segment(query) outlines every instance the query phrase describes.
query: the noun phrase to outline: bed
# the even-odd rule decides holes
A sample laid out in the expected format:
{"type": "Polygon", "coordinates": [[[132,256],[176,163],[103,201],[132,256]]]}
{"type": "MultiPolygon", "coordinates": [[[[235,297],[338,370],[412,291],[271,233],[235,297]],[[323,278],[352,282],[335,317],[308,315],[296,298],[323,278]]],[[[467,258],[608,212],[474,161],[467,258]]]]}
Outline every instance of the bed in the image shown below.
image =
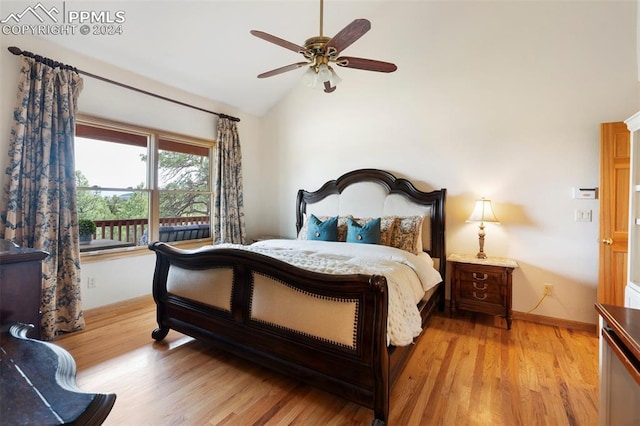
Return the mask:
{"type": "Polygon", "coordinates": [[[157,306],[157,328],[151,333],[154,340],[162,340],[171,329],[212,343],[217,347],[372,409],[374,414],[373,424],[385,424],[388,419],[390,390],[410,356],[430,314],[436,309],[444,310],[445,246],[445,188],[423,193],[409,181],[379,169],[359,169],[327,182],[315,191],[298,190],[296,204],[296,226],[298,239],[263,241],[247,246],[225,244],[184,251],[159,241],[148,245],[157,255],[153,283],[153,296],[157,306]],[[347,237],[352,241],[362,233],[367,238],[367,225],[382,221],[380,244],[360,244],[343,242],[347,237]],[[328,223],[338,221],[338,241],[315,241],[318,229],[328,223]],[[396,312],[399,299],[412,304],[410,319],[409,336],[396,312]],[[426,289],[418,296],[398,296],[405,283],[415,279],[426,289]],[[394,245],[412,239],[411,247],[394,245]],[[426,274],[431,281],[428,286],[422,280],[426,274]],[[354,259],[356,252],[363,252],[362,258],[354,259]],[[348,235],[343,235],[345,221],[348,235]]]}

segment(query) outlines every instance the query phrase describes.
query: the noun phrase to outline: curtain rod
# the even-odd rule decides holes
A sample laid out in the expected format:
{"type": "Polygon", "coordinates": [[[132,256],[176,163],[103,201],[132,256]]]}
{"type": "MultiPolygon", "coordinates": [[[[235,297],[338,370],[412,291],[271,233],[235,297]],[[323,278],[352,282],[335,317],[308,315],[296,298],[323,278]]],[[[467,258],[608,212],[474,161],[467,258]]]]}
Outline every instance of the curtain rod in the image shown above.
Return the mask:
{"type": "Polygon", "coordinates": [[[132,86],[103,77],[90,73],[51,59],[26,51],[24,51],[17,47],[13,46],[7,48],[13,55],[20,55],[32,58],[39,62],[40,62],[55,68],[68,69],[83,75],[125,88],[134,91],[150,96],[174,103],[190,108],[215,115],[221,118],[227,118],[233,121],[240,122],[239,118],[212,111],[193,105],[157,94],[132,86]]]}

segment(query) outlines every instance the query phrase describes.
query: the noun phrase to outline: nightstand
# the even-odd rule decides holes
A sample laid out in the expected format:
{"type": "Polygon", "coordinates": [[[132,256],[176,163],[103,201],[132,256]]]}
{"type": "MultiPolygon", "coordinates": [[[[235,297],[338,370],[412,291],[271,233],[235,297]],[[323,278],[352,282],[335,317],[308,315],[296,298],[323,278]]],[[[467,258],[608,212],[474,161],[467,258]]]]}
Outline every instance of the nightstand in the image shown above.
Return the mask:
{"type": "Polygon", "coordinates": [[[507,328],[511,329],[512,317],[512,271],[519,266],[516,261],[507,258],[491,257],[480,259],[474,255],[458,254],[452,254],[447,259],[452,264],[451,287],[451,299],[450,310],[452,317],[457,309],[505,317],[507,324],[507,328]]]}

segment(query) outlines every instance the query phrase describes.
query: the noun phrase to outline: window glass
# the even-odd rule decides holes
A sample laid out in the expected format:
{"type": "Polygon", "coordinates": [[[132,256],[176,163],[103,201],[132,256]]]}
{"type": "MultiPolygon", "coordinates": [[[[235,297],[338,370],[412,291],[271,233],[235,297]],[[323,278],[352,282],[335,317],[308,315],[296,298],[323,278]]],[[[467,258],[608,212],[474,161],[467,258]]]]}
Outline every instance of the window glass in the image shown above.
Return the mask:
{"type": "Polygon", "coordinates": [[[78,212],[79,219],[90,219],[97,225],[93,241],[80,250],[86,251],[148,244],[151,240],[180,241],[210,237],[211,187],[210,159],[213,143],[208,145],[188,143],[177,138],[161,136],[150,131],[147,135],[138,128],[134,131],[116,130],[96,125],[79,123],[76,128],[75,151],[78,212]],[[157,179],[157,189],[147,181],[148,175],[157,179]],[[159,212],[159,219],[151,221],[152,211],[159,212]],[[151,162],[149,158],[157,158],[157,170],[151,162]]]}
{"type": "Polygon", "coordinates": [[[82,186],[94,186],[106,188],[146,188],[147,163],[147,147],[98,140],[79,137],[75,138],[75,156],[76,174],[82,176],[82,186]]]}
{"type": "Polygon", "coordinates": [[[210,184],[209,157],[209,148],[192,145],[187,145],[161,138],[159,144],[158,185],[160,189],[164,189],[194,191],[209,191],[210,184]]]}

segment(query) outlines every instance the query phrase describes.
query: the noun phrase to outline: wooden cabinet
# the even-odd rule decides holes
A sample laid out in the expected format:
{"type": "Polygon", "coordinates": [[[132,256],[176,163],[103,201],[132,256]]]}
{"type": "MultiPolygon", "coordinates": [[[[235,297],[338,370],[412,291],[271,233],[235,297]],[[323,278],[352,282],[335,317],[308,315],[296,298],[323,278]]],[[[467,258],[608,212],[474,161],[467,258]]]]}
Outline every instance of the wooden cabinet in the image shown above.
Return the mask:
{"type": "Polygon", "coordinates": [[[625,291],[625,306],[636,308],[640,308],[640,112],[625,121],[631,134],[630,182],[628,245],[627,283],[625,291]]]}
{"type": "Polygon", "coordinates": [[[33,324],[34,328],[29,332],[29,337],[40,339],[40,312],[42,285],[42,260],[49,255],[45,252],[30,248],[21,248],[5,240],[0,240],[0,325],[15,322],[19,322],[27,324],[33,324]]]}
{"type": "Polygon", "coordinates": [[[507,324],[507,328],[511,329],[512,317],[512,271],[519,266],[512,259],[491,257],[484,259],[479,259],[473,255],[452,254],[447,259],[451,264],[451,315],[455,314],[456,310],[464,310],[505,317],[507,324]]]}

